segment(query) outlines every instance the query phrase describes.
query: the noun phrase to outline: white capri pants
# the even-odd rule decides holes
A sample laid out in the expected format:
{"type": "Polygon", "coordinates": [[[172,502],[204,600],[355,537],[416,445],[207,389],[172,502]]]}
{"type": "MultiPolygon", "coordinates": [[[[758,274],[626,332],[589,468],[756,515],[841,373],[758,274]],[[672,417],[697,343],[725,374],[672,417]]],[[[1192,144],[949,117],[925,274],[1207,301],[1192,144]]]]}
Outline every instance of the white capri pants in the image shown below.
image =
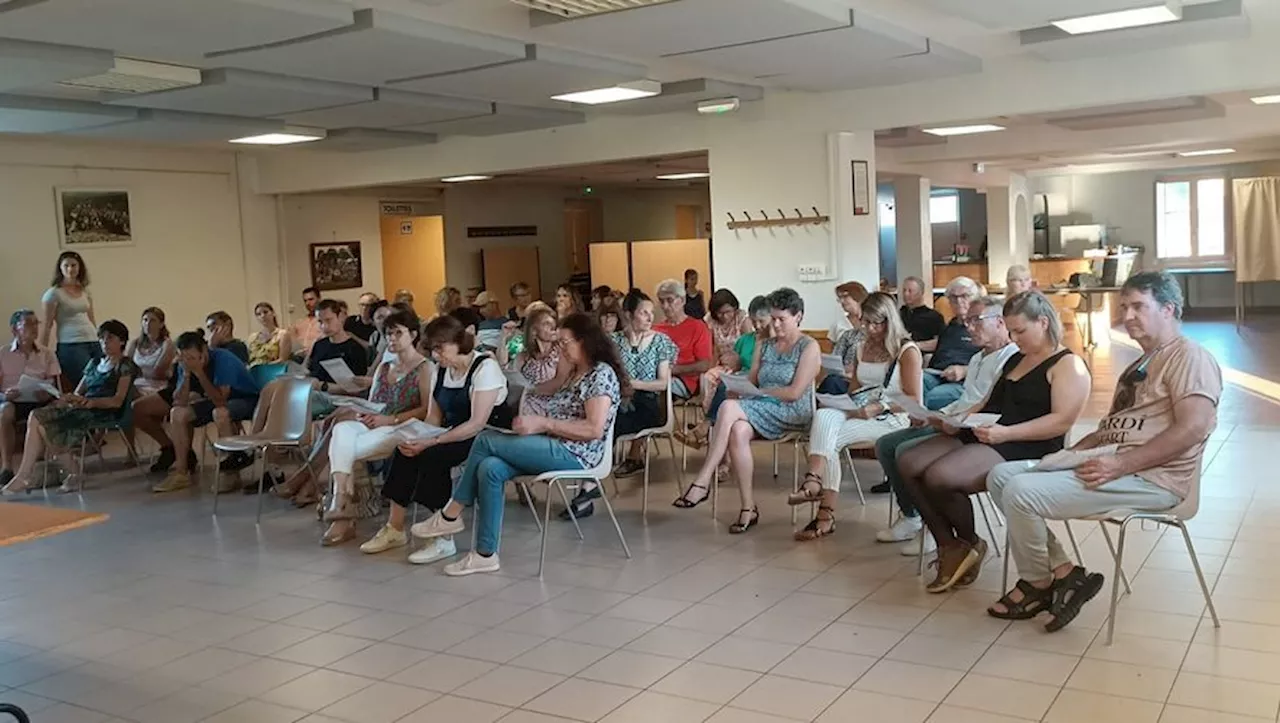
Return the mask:
{"type": "Polygon", "coordinates": [[[885,417],[867,420],[848,417],[844,411],[833,409],[818,409],[814,416],[810,431],[809,454],[824,457],[827,469],[822,482],[824,489],[839,492],[842,473],[840,453],[845,447],[856,445],[868,445],[884,435],[910,426],[907,414],[890,414],[885,417]]]}
{"type": "Polygon", "coordinates": [[[398,439],[393,436],[394,427],[383,427],[372,430],[359,421],[343,421],[336,424],[331,431],[329,450],[330,469],[332,473],[352,474],[356,462],[391,457],[398,445],[398,439]]]}

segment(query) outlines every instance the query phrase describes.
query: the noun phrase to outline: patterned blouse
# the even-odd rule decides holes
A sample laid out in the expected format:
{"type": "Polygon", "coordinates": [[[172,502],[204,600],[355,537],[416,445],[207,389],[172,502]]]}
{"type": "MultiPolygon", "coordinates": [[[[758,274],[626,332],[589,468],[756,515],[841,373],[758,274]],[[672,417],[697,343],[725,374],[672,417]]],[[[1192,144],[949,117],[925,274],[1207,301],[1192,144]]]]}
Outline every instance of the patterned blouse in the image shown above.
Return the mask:
{"type": "Polygon", "coordinates": [[[559,346],[554,346],[550,353],[539,359],[526,352],[522,359],[517,359],[519,372],[528,383],[528,388],[521,398],[520,413],[526,415],[549,416],[547,404],[549,398],[537,394],[532,388],[554,378],[558,368],[560,355],[559,346]]]}
{"type": "MultiPolygon", "coordinates": [[[[608,364],[601,362],[575,383],[563,387],[547,400],[547,417],[562,421],[586,419],[586,402],[594,397],[607,396],[611,403],[606,422],[606,433],[616,416],[620,401],[620,385],[617,375],[608,364]]],[[[602,438],[588,441],[560,440],[565,447],[580,460],[585,469],[599,464],[608,450],[610,440],[602,438]]]]}
{"type": "Polygon", "coordinates": [[[381,363],[376,373],[373,388],[370,393],[370,402],[386,404],[384,414],[393,415],[422,406],[422,398],[420,384],[420,375],[430,367],[424,358],[397,382],[391,376],[392,362],[381,363]]]}
{"type": "Polygon", "coordinates": [[[846,368],[850,366],[855,361],[858,348],[861,346],[864,336],[862,329],[853,329],[844,332],[836,342],[833,348],[833,353],[841,358],[846,368]]]}
{"type": "MultiPolygon", "coordinates": [[[[707,323],[712,333],[713,341],[714,360],[717,364],[719,360],[726,352],[732,352],[737,341],[742,334],[742,330],[746,322],[748,315],[747,311],[739,309],[729,324],[722,325],[713,317],[708,316],[707,323]]],[[[744,363],[749,364],[749,359],[744,363]]]]}
{"type": "MultiPolygon", "coordinates": [[[[617,332],[610,336],[618,350],[623,367],[631,379],[642,381],[654,381],[658,379],[659,367],[663,361],[674,366],[678,353],[676,345],[667,335],[655,331],[646,345],[633,346],[625,333],[617,332]]],[[[629,399],[622,402],[624,412],[634,408],[634,402],[629,399]]],[[[655,394],[652,392],[635,392],[639,394],[655,394]]]]}
{"type": "Polygon", "coordinates": [[[279,357],[281,341],[284,335],[288,333],[286,329],[277,328],[267,341],[259,341],[259,334],[250,335],[248,345],[250,354],[249,366],[276,362],[279,357]]]}

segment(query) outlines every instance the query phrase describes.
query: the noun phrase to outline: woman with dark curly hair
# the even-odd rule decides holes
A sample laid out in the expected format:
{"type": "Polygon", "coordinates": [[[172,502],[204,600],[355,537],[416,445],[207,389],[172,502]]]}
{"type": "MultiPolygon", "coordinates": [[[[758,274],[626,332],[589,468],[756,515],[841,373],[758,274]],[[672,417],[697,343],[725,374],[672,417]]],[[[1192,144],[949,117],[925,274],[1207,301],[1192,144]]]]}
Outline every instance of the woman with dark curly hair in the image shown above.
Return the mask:
{"type": "Polygon", "coordinates": [[[498,552],[504,507],[505,484],[518,475],[537,475],[548,471],[596,467],[611,450],[610,430],[628,381],[613,343],[592,316],[574,312],[560,321],[559,340],[562,355],[569,366],[568,378],[555,377],[536,387],[536,392],[549,398],[545,417],[523,413],[514,420],[514,435],[488,430],[478,435],[466,460],[464,471],[448,503],[431,517],[411,528],[413,537],[432,538],[456,535],[465,529],[461,516],[464,507],[479,503],[475,548],[464,558],[443,568],[446,575],[462,576],[499,570],[498,552]]]}

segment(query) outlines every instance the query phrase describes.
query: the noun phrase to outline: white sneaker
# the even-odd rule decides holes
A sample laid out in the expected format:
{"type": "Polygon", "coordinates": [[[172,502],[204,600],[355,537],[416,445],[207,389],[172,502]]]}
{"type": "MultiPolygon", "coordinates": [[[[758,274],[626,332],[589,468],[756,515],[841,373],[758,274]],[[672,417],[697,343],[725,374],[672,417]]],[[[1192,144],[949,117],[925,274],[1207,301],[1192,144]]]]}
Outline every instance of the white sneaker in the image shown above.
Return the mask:
{"type": "Polygon", "coordinates": [[[457,549],[452,537],[439,537],[431,539],[423,548],[411,553],[408,557],[408,561],[413,564],[427,564],[456,555],[457,549]]]}
{"type": "Polygon", "coordinates": [[[460,514],[454,521],[445,520],[441,511],[438,511],[425,521],[414,524],[410,529],[412,536],[422,539],[455,535],[464,531],[465,527],[460,514]]]}
{"type": "MultiPolygon", "coordinates": [[[[903,556],[911,557],[915,557],[919,556],[921,548],[920,549],[919,536],[903,545],[900,551],[903,556]]],[[[936,553],[937,549],[936,542],[931,534],[925,529],[920,533],[924,535],[924,545],[923,552],[926,557],[936,553]]]]}
{"type": "Polygon", "coordinates": [[[876,535],[877,541],[884,543],[904,542],[915,539],[924,526],[920,517],[911,517],[903,516],[890,528],[879,531],[876,535]]]}
{"type": "Polygon", "coordinates": [[[384,525],[373,537],[360,546],[360,552],[367,554],[377,554],[388,550],[405,546],[408,542],[408,538],[403,531],[397,530],[389,525],[384,525]]]}
{"type": "Polygon", "coordinates": [[[478,573],[495,572],[500,569],[499,559],[496,553],[488,557],[483,557],[472,551],[460,560],[444,566],[443,571],[447,576],[465,576],[478,573]]]}

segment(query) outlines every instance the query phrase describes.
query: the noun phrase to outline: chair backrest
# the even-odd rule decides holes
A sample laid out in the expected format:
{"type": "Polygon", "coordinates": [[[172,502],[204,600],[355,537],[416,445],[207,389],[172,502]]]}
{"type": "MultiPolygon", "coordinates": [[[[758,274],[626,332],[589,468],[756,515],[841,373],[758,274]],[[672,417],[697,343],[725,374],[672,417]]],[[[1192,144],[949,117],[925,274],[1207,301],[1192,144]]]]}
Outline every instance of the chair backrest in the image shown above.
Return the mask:
{"type": "Polygon", "coordinates": [[[264,438],[292,441],[304,440],[310,431],[312,386],[310,378],[287,376],[276,382],[282,386],[275,396],[276,403],[271,405],[267,411],[267,417],[262,434],[264,438]]]}
{"type": "Polygon", "coordinates": [[[1195,461],[1195,469],[1187,497],[1169,512],[1184,521],[1192,519],[1198,512],[1200,497],[1200,487],[1202,474],[1203,448],[1195,461]]]}
{"type": "Polygon", "coordinates": [[[606,443],[606,448],[600,463],[595,467],[587,470],[600,481],[606,478],[612,473],[614,462],[611,443],[614,438],[614,433],[617,417],[616,410],[613,418],[610,422],[603,438],[606,443]]]}
{"type": "Polygon", "coordinates": [[[265,388],[270,382],[279,377],[284,375],[288,370],[288,363],[272,363],[270,364],[259,364],[249,368],[250,375],[260,390],[265,388]]]}

